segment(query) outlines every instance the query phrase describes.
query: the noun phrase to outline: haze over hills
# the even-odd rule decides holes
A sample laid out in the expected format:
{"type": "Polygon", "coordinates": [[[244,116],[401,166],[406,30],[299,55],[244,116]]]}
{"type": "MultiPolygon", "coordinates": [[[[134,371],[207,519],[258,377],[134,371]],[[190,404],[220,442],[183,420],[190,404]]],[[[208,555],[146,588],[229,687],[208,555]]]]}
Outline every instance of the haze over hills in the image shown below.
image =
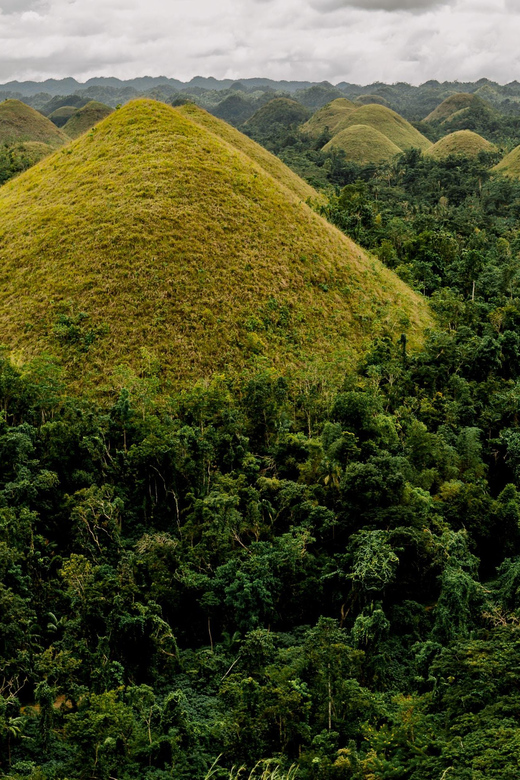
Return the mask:
{"type": "Polygon", "coordinates": [[[125,81],[114,78],[93,78],[82,84],[73,79],[51,80],[40,82],[10,82],[0,86],[0,96],[22,98],[38,109],[47,105],[55,97],[73,95],[87,101],[92,99],[107,103],[113,107],[139,96],[143,96],[166,101],[185,94],[211,111],[225,99],[233,94],[244,102],[253,104],[253,111],[260,107],[259,98],[266,102],[267,95],[293,97],[305,106],[316,109],[339,97],[366,102],[382,102],[409,120],[420,121],[429,114],[445,99],[457,93],[469,93],[483,98],[505,113],[516,115],[520,114],[520,84],[515,80],[504,86],[483,78],[476,82],[440,82],[432,80],[418,86],[403,83],[389,84],[378,82],[363,86],[344,82],[334,85],[327,82],[295,81],[278,81],[262,78],[234,80],[197,77],[185,83],[176,79],[144,77],[125,81]]]}
{"type": "Polygon", "coordinates": [[[0,321],[5,340],[22,360],[44,351],[57,356],[72,376],[105,381],[119,362],[139,371],[144,360],[155,360],[162,377],[173,384],[221,370],[238,370],[256,359],[287,369],[313,359],[324,364],[349,361],[376,332],[408,330],[412,343],[420,340],[422,328],[430,322],[427,304],[387,269],[366,254],[301,201],[312,190],[278,160],[227,125],[191,105],[174,109],[153,101],[137,101],[112,114],[90,132],[0,189],[0,321]]]}

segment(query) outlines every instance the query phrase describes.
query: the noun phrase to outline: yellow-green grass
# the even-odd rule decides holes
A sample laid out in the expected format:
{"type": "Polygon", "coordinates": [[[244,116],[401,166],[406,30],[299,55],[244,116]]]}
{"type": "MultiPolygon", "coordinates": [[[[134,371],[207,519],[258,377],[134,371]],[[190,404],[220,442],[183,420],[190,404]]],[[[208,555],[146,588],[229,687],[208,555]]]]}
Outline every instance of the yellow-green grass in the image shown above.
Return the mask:
{"type": "Polygon", "coordinates": [[[246,154],[253,144],[214,118],[207,129],[204,112],[182,111],[151,100],[137,100],[114,113],[96,127],[0,189],[0,327],[3,341],[19,364],[44,353],[54,356],[63,367],[71,387],[78,390],[111,388],[116,366],[157,374],[165,389],[214,374],[268,366],[289,372],[315,363],[326,377],[346,369],[377,334],[407,332],[411,346],[419,344],[431,319],[426,301],[302,202],[290,171],[278,178],[276,165],[268,172],[264,150],[246,154]]]}
{"type": "Polygon", "coordinates": [[[468,108],[473,104],[477,102],[484,102],[473,94],[467,93],[455,93],[444,100],[426,117],[424,121],[432,123],[439,123],[444,121],[451,117],[456,113],[464,109],[468,108]]]}
{"type": "Polygon", "coordinates": [[[21,141],[32,141],[48,144],[56,148],[69,140],[68,136],[47,118],[31,107],[17,100],[9,99],[0,103],[0,143],[12,144],[21,141]]]}
{"type": "Polygon", "coordinates": [[[313,115],[306,123],[302,125],[302,131],[318,138],[323,132],[328,131],[333,135],[337,130],[338,126],[345,116],[355,110],[356,105],[346,98],[337,98],[318,110],[313,115]]]}
{"type": "Polygon", "coordinates": [[[411,148],[415,148],[425,151],[432,146],[432,143],[406,120],[394,111],[384,106],[372,104],[357,108],[342,117],[341,121],[337,124],[335,134],[349,127],[356,125],[368,125],[377,130],[403,151],[411,148]]]}
{"type": "Polygon", "coordinates": [[[193,103],[189,103],[176,107],[175,111],[198,125],[205,130],[215,135],[234,149],[243,153],[301,199],[305,201],[309,200],[316,200],[320,197],[316,191],[286,166],[274,155],[227,123],[218,119],[193,103]]]}
{"type": "Polygon", "coordinates": [[[517,146],[508,154],[495,166],[492,169],[493,172],[501,173],[508,176],[516,178],[520,178],[520,146],[517,146]]]}
{"type": "Polygon", "coordinates": [[[14,149],[27,160],[28,160],[34,165],[45,157],[52,153],[55,149],[55,147],[44,143],[33,141],[29,141],[27,142],[20,142],[14,145],[14,149]]]}
{"type": "Polygon", "coordinates": [[[365,165],[371,163],[377,164],[391,159],[398,154],[402,154],[402,150],[379,131],[369,125],[353,125],[335,135],[323,148],[325,152],[337,149],[344,151],[347,159],[360,165],[365,165]]]}
{"type": "Polygon", "coordinates": [[[114,109],[102,103],[95,101],[91,101],[81,108],[76,110],[75,112],[66,123],[63,128],[64,132],[71,138],[76,138],[89,130],[112,113],[114,109]]]}
{"type": "Polygon", "coordinates": [[[452,133],[444,137],[434,144],[426,153],[430,156],[439,160],[444,159],[452,155],[469,158],[476,157],[482,152],[491,152],[496,151],[496,147],[491,143],[475,132],[467,130],[461,130],[452,133]]]}

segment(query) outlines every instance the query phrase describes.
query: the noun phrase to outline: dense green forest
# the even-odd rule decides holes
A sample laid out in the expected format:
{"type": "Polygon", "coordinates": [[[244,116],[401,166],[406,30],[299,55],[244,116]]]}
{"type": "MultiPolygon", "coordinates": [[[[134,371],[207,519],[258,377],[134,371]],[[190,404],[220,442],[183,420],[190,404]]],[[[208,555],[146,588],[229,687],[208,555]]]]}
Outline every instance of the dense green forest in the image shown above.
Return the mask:
{"type": "MultiPolygon", "coordinates": [[[[437,322],[420,351],[411,352],[404,338],[378,337],[357,367],[331,388],[313,371],[285,377],[268,368],[253,375],[218,376],[166,398],[157,392],[154,377],[130,378],[116,399],[104,403],[70,396],[53,361],[44,356],[20,369],[4,355],[0,362],[0,777],[36,780],[198,780],[255,776],[325,780],[517,780],[520,758],[520,181],[488,173],[499,155],[439,161],[410,150],[387,165],[358,167],[292,129],[278,128],[264,143],[328,193],[321,213],[429,298],[437,322]]],[[[5,156],[2,170],[24,165],[5,156]]]]}

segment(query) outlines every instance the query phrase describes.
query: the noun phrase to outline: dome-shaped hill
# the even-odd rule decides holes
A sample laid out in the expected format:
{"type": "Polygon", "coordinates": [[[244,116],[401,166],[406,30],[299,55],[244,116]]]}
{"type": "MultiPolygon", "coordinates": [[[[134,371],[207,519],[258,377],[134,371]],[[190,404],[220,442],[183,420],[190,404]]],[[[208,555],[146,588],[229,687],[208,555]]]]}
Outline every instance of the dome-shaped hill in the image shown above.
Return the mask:
{"type": "Polygon", "coordinates": [[[456,93],[451,95],[447,98],[439,105],[426,117],[424,121],[432,123],[440,123],[462,110],[478,104],[484,105],[484,101],[476,95],[468,93],[456,93]]]}
{"type": "Polygon", "coordinates": [[[15,99],[9,99],[0,103],[0,143],[6,143],[10,144],[18,142],[33,141],[48,144],[56,147],[68,141],[68,137],[47,118],[31,107],[15,99]]]}
{"type": "Polygon", "coordinates": [[[403,151],[410,148],[416,148],[425,151],[433,144],[406,120],[394,111],[384,106],[371,104],[357,108],[342,117],[336,127],[336,133],[354,125],[368,125],[377,130],[403,151]]]}
{"type": "Polygon", "coordinates": [[[402,153],[401,149],[380,132],[369,125],[353,125],[335,135],[323,148],[325,152],[335,149],[340,149],[344,151],[347,159],[360,165],[365,165],[371,163],[377,164],[391,159],[395,156],[402,153]]]}
{"type": "Polygon", "coordinates": [[[337,128],[341,121],[351,112],[355,109],[355,105],[349,100],[345,98],[338,98],[329,103],[318,110],[313,115],[302,127],[302,131],[307,133],[315,137],[318,137],[327,130],[333,135],[337,132],[337,128]]]}
{"type": "Polygon", "coordinates": [[[247,130],[258,134],[265,135],[271,134],[278,128],[288,129],[294,126],[300,125],[308,119],[310,113],[308,109],[296,101],[288,98],[274,98],[257,110],[253,116],[248,119],[244,126],[247,130]]]}
{"type": "MultiPolygon", "coordinates": [[[[138,371],[153,364],[167,387],[216,372],[239,370],[255,361],[289,370],[315,360],[324,366],[345,365],[379,331],[398,333],[407,327],[412,344],[430,320],[426,302],[303,203],[289,183],[298,177],[288,172],[284,178],[275,174],[285,168],[279,161],[267,167],[247,154],[247,148],[259,148],[251,141],[200,110],[188,111],[152,101],[133,101],[83,136],[0,189],[0,324],[3,343],[10,345],[20,362],[42,352],[55,356],[78,385],[100,388],[119,363],[138,371]]],[[[256,156],[258,161],[271,157],[262,149],[256,156]]]]}
{"type": "Polygon", "coordinates": [[[58,127],[63,127],[66,123],[79,109],[75,106],[62,106],[51,113],[47,117],[58,127]]]}
{"type": "Polygon", "coordinates": [[[99,122],[111,114],[115,110],[108,105],[95,101],[89,101],[86,105],[76,111],[64,125],[63,130],[70,138],[76,138],[93,127],[99,122]]]}
{"type": "Polygon", "coordinates": [[[430,156],[439,160],[444,159],[450,156],[459,156],[469,158],[476,157],[482,152],[491,152],[495,151],[496,147],[477,133],[467,130],[461,130],[452,133],[444,137],[434,144],[426,153],[430,156]]]}
{"type": "Polygon", "coordinates": [[[505,175],[516,178],[520,178],[520,146],[517,146],[498,163],[492,170],[492,171],[504,174],[505,175]]]}

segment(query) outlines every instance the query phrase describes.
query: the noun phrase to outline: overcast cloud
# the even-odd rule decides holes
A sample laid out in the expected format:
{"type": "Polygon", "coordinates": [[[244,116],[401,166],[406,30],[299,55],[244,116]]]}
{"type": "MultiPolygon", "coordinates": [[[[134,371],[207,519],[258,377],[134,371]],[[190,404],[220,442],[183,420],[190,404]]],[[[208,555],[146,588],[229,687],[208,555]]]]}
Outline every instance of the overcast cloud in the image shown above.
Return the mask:
{"type": "Polygon", "coordinates": [[[520,78],[520,0],[219,0],[218,4],[213,0],[0,0],[0,82],[73,76],[82,81],[92,76],[111,75],[126,78],[145,75],[162,75],[187,80],[196,75],[234,78],[260,76],[276,79],[297,79],[343,81],[365,84],[375,81],[420,83],[426,80],[475,80],[484,76],[503,83],[520,78]]]}

